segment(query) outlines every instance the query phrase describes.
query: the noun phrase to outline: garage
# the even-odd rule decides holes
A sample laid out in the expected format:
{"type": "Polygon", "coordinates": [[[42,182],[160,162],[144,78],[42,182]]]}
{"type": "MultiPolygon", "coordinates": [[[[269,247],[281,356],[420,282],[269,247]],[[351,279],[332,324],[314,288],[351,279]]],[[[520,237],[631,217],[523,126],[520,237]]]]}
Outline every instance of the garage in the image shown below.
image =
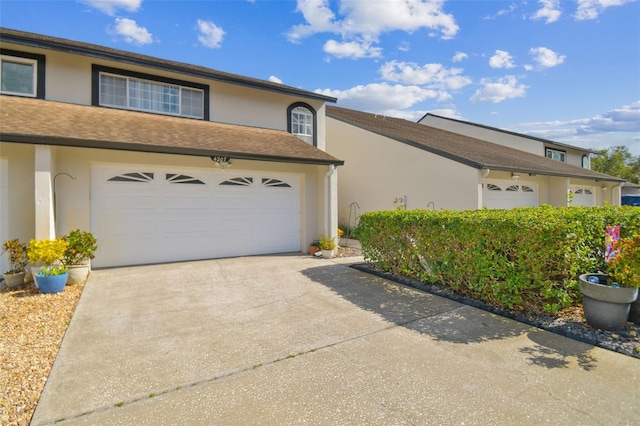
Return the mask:
{"type": "Polygon", "coordinates": [[[91,228],[100,246],[92,265],[100,267],[141,264],[299,251],[301,246],[300,176],[293,174],[233,170],[181,169],[143,165],[129,166],[94,165],[92,169],[91,228]]]}
{"type": "Polygon", "coordinates": [[[580,206],[591,207],[596,205],[595,192],[595,187],[571,186],[570,190],[572,195],[571,206],[580,206]]]}
{"type": "Polygon", "coordinates": [[[494,209],[508,209],[516,207],[533,207],[538,206],[538,198],[537,187],[535,183],[518,182],[510,181],[497,181],[485,181],[483,184],[483,206],[494,209]]]}

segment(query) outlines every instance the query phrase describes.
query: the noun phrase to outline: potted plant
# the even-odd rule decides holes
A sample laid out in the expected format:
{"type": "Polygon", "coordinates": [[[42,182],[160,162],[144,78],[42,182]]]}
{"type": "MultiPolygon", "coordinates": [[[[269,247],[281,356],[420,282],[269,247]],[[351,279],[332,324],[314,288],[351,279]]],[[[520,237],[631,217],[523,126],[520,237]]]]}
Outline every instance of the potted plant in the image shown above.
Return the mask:
{"type": "MultiPolygon", "coordinates": [[[[584,274],[579,276],[579,286],[583,296],[583,306],[586,319],[588,324],[596,328],[613,331],[623,328],[630,315],[631,304],[637,300],[638,292],[640,285],[640,235],[636,234],[628,238],[622,238],[617,241],[615,254],[608,260],[605,269],[606,273],[584,274]]],[[[633,309],[638,309],[637,304],[633,309]]]]}
{"type": "Polygon", "coordinates": [[[334,256],[334,252],[337,246],[333,238],[328,236],[322,235],[324,236],[319,237],[318,240],[319,247],[322,252],[322,257],[327,258],[331,258],[334,256]]]}
{"type": "Polygon", "coordinates": [[[11,268],[11,269],[3,273],[5,281],[8,287],[13,288],[20,286],[24,283],[25,275],[26,274],[25,269],[28,262],[27,257],[27,245],[20,242],[17,238],[12,240],[8,240],[3,243],[3,253],[8,252],[11,268]]]}
{"type": "Polygon", "coordinates": [[[33,265],[43,265],[36,267],[40,269],[33,274],[34,281],[42,293],[57,293],[63,290],[68,277],[68,268],[64,265],[63,260],[64,254],[68,244],[65,240],[60,238],[53,240],[38,240],[32,239],[29,244],[27,251],[28,261],[33,265]]]}
{"type": "Polygon", "coordinates": [[[320,250],[320,244],[318,240],[314,240],[310,245],[309,252],[311,256],[315,256],[317,252],[321,251],[320,250]]]}
{"type": "Polygon", "coordinates": [[[77,229],[72,231],[61,238],[69,244],[64,252],[63,263],[69,268],[69,276],[67,284],[71,285],[85,283],[90,271],[90,262],[95,256],[95,252],[97,249],[97,242],[94,236],[89,232],[77,229]]]}

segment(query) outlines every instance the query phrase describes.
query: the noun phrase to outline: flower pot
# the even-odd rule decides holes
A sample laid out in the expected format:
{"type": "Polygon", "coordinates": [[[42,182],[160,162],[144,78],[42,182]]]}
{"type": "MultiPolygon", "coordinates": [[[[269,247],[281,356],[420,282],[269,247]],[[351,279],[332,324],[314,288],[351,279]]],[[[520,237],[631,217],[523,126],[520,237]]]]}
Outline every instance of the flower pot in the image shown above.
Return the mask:
{"type": "Polygon", "coordinates": [[[6,283],[9,288],[15,288],[20,286],[24,284],[25,278],[26,273],[23,270],[23,272],[8,274],[7,273],[3,274],[4,279],[6,283]]]}
{"type": "Polygon", "coordinates": [[[37,275],[40,271],[42,269],[43,265],[39,264],[40,265],[30,265],[31,275],[32,278],[35,286],[37,287],[35,288],[39,288],[37,277],[37,275]]]}
{"type": "Polygon", "coordinates": [[[630,308],[630,310],[628,320],[636,324],[640,325],[640,298],[635,301],[636,302],[631,303],[630,308]]]}
{"type": "Polygon", "coordinates": [[[45,276],[37,274],[33,276],[37,278],[38,286],[41,292],[48,294],[53,293],[57,293],[61,292],[64,288],[66,284],[68,277],[68,272],[58,275],[49,276],[45,276]]]}
{"type": "Polygon", "coordinates": [[[89,269],[90,267],[88,263],[83,265],[68,265],[69,274],[68,278],[67,285],[73,285],[80,284],[84,283],[87,279],[89,274],[89,269]]]}
{"type": "Polygon", "coordinates": [[[335,254],[335,250],[322,250],[322,257],[325,258],[333,258],[335,254]]]}
{"type": "Polygon", "coordinates": [[[586,320],[589,325],[595,328],[612,331],[621,329],[627,321],[630,310],[630,304],[636,300],[638,295],[638,288],[624,287],[612,287],[597,283],[592,283],[587,281],[590,276],[595,276],[603,280],[609,277],[605,274],[584,274],[579,276],[579,288],[583,295],[583,307],[586,320]]]}
{"type": "Polygon", "coordinates": [[[313,256],[319,251],[320,251],[319,247],[318,247],[314,245],[310,245],[309,252],[311,256],[313,256]]]}

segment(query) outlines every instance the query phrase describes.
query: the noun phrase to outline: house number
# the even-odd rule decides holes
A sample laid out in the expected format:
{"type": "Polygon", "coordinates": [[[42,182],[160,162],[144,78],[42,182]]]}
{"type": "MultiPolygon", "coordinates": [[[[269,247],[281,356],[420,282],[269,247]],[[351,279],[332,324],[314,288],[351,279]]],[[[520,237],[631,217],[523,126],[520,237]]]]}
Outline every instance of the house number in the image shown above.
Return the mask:
{"type": "Polygon", "coordinates": [[[212,156],[211,158],[214,162],[221,163],[228,163],[230,159],[229,157],[219,156],[212,156]]]}

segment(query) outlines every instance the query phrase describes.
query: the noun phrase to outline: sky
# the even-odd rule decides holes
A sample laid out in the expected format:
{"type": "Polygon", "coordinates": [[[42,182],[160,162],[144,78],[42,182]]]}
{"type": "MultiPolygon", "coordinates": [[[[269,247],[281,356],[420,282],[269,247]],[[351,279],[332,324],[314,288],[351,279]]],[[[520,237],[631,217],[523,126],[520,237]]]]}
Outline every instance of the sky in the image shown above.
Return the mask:
{"type": "Polygon", "coordinates": [[[427,0],[253,0],[175,1],[141,0],[14,1],[0,0],[0,26],[85,42],[281,83],[338,98],[338,106],[416,121],[428,112],[596,150],[624,144],[634,156],[640,156],[640,0],[541,0],[537,1],[427,0]]]}

